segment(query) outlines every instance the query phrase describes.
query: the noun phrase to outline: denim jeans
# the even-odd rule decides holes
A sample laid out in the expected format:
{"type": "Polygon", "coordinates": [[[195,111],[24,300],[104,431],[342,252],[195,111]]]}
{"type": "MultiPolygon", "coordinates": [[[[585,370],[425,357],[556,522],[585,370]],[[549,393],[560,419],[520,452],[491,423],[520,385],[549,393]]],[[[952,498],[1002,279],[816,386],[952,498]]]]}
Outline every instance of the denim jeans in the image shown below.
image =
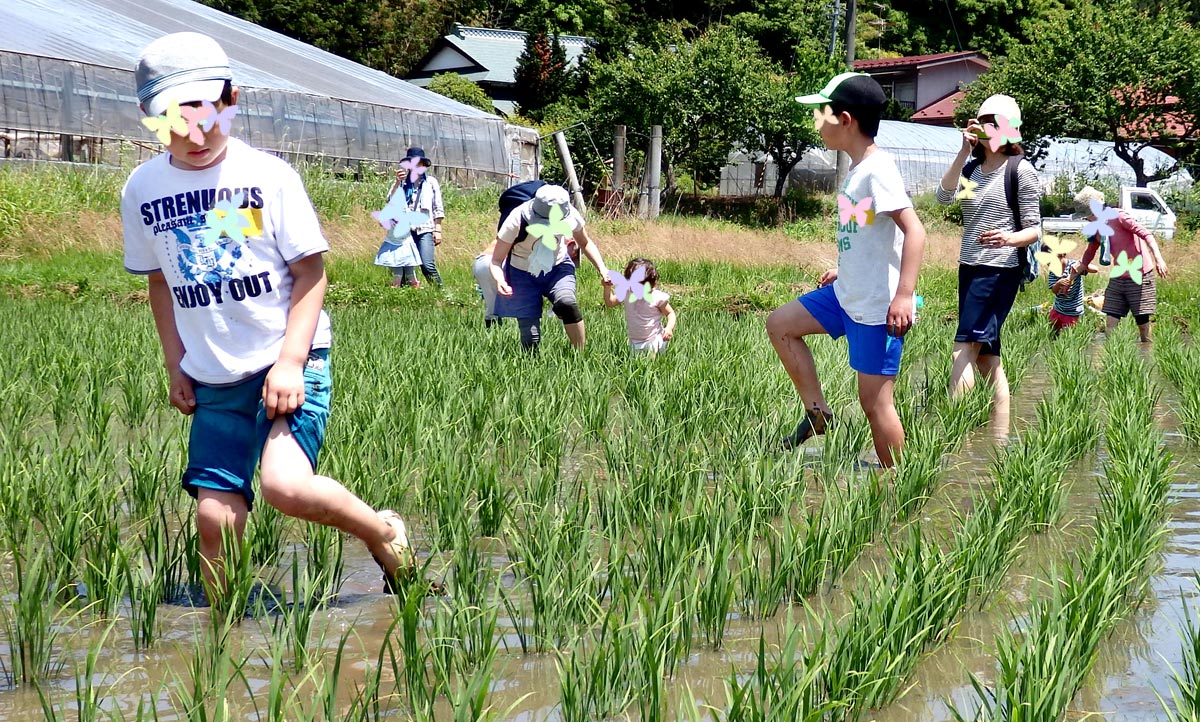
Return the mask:
{"type": "MultiPolygon", "coordinates": [[[[416,245],[416,252],[421,253],[421,272],[425,277],[426,281],[436,284],[438,288],[442,287],[442,276],[438,271],[438,264],[433,259],[433,237],[433,233],[423,233],[419,235],[413,234],[416,245]]],[[[416,266],[404,266],[403,269],[393,269],[404,283],[416,283],[416,266]]]]}

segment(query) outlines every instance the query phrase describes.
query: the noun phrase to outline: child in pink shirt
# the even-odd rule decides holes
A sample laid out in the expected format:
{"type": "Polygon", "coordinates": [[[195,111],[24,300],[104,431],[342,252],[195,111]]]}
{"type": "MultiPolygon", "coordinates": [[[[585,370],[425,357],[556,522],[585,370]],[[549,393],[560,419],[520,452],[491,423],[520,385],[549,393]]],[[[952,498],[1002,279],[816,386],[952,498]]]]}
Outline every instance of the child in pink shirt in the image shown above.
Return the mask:
{"type": "MultiPolygon", "coordinates": [[[[628,263],[623,272],[625,279],[630,279],[639,268],[644,268],[644,283],[649,284],[650,290],[639,297],[631,290],[624,300],[627,328],[631,350],[636,354],[644,353],[653,355],[665,349],[668,341],[672,338],[677,319],[676,313],[669,303],[669,294],[657,289],[658,273],[654,263],[644,258],[635,258],[628,263]]],[[[611,307],[622,303],[613,284],[605,284],[605,304],[611,307]]]]}
{"type": "MultiPolygon", "coordinates": [[[[1130,262],[1141,256],[1142,279],[1138,283],[1126,270],[1112,277],[1106,289],[1103,311],[1106,315],[1106,328],[1111,332],[1125,315],[1133,313],[1142,343],[1150,341],[1150,319],[1156,308],[1156,290],[1154,274],[1167,278],[1167,267],[1153,235],[1123,211],[1119,211],[1118,216],[1109,223],[1114,233],[1109,237],[1111,254],[1115,260],[1123,253],[1130,262]]],[[[1065,293],[1077,277],[1086,273],[1100,246],[1098,237],[1091,239],[1080,263],[1056,283],[1054,290],[1055,294],[1065,293]]],[[[1090,200],[1103,201],[1103,194],[1089,186],[1081,190],[1074,199],[1077,210],[1091,220],[1096,220],[1090,209],[1090,200]]]]}

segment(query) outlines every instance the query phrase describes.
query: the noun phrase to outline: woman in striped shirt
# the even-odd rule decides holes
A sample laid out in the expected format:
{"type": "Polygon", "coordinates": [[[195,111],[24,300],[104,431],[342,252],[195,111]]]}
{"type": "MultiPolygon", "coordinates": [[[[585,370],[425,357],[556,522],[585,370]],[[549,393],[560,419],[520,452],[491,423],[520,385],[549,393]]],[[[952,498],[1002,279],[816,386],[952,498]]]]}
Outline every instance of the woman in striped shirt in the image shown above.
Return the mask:
{"type": "Polygon", "coordinates": [[[1008,384],[1001,361],[1001,330],[1015,300],[1021,281],[1020,255],[1024,247],[1040,240],[1040,182],[1031,164],[1023,158],[1018,162],[1016,192],[1020,218],[1015,218],[1004,187],[1008,158],[1022,156],[1024,150],[1014,141],[992,149],[984,125],[1006,123],[1019,127],[1021,115],[1015,100],[1005,95],[994,95],[985,100],[964,131],[961,151],[946,171],[936,197],[945,206],[961,199],[964,229],[959,260],[959,323],[955,338],[950,383],[952,396],[964,393],[973,386],[978,375],[992,383],[994,391],[994,427],[999,436],[1007,435],[1010,401],[1008,384]],[[963,180],[964,167],[970,157],[975,158],[969,179],[963,180]]]}

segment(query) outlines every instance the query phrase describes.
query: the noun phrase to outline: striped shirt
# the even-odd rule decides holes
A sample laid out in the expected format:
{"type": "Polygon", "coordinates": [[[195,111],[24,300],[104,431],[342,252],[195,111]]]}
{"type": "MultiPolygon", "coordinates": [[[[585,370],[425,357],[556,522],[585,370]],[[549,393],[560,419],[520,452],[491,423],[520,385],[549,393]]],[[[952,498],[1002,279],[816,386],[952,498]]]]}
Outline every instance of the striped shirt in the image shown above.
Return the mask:
{"type": "MultiPolygon", "coordinates": [[[[971,180],[978,183],[973,197],[961,200],[964,229],[959,260],[960,264],[1011,268],[1019,266],[1021,249],[1011,247],[989,248],[980,244],[979,237],[984,231],[994,229],[1011,232],[1041,225],[1040,197],[1040,182],[1033,166],[1023,158],[1018,165],[1018,204],[1021,220],[1021,229],[1013,228],[1013,215],[1008,203],[1004,184],[1006,163],[989,173],[985,173],[981,163],[972,173],[971,180]]],[[[954,203],[957,190],[945,190],[939,186],[936,199],[944,206],[954,203]]]]}
{"type": "MultiPolygon", "coordinates": [[[[1068,293],[1064,296],[1055,296],[1053,309],[1066,316],[1081,316],[1084,311],[1084,289],[1082,276],[1077,276],[1071,285],[1068,293]]],[[[1052,288],[1057,281],[1062,277],[1054,273],[1053,270],[1047,269],[1047,285],[1052,288]]],[[[1068,259],[1063,262],[1064,275],[1069,273],[1070,269],[1079,265],[1078,261],[1068,259]]]]}

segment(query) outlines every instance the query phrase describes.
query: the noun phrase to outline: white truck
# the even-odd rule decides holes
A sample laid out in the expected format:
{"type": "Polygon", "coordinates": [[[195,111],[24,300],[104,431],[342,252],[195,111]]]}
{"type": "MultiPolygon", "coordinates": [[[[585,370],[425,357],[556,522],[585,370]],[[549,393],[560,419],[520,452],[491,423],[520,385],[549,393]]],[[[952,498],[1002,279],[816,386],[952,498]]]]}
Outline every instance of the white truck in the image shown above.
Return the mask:
{"type": "MultiPolygon", "coordinates": [[[[1159,239],[1172,240],[1176,227],[1176,215],[1157,192],[1148,188],[1124,186],[1121,190],[1120,208],[1159,239]]],[[[1087,221],[1079,216],[1060,216],[1058,217],[1044,217],[1042,225],[1044,232],[1059,235],[1069,233],[1080,233],[1087,221]]]]}

